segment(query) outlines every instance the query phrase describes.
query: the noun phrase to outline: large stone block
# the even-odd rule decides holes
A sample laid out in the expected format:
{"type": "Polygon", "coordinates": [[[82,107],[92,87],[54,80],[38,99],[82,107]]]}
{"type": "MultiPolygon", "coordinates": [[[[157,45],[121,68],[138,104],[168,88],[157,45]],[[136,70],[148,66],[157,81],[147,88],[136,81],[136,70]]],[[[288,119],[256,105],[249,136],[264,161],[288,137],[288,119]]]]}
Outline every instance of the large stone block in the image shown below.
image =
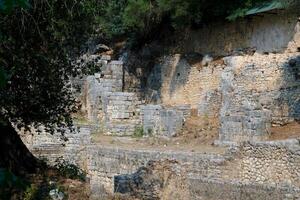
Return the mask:
{"type": "Polygon", "coordinates": [[[182,128],[184,120],[184,116],[182,111],[178,111],[177,109],[173,108],[164,108],[160,105],[147,105],[141,107],[142,122],[144,131],[147,134],[152,134],[156,136],[166,136],[168,137],[175,136],[182,128]]]}
{"type": "Polygon", "coordinates": [[[267,138],[270,131],[270,127],[276,125],[283,125],[298,119],[300,115],[299,114],[300,84],[295,75],[295,71],[291,69],[300,62],[300,53],[285,53],[283,54],[273,54],[265,55],[255,54],[252,56],[234,56],[226,58],[227,66],[222,75],[221,85],[222,99],[222,106],[220,112],[221,125],[220,130],[220,140],[238,141],[258,139],[259,140],[267,138]]]}

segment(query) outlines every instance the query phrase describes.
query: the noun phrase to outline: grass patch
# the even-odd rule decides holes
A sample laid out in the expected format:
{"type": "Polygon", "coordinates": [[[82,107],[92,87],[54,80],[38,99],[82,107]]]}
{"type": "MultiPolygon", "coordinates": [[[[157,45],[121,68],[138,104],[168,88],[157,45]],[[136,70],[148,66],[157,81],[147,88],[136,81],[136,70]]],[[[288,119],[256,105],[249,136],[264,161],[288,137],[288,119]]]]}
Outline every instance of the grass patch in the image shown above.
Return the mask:
{"type": "Polygon", "coordinates": [[[137,126],[134,131],[133,136],[135,138],[140,138],[144,136],[144,131],[142,126],[137,126]]]}

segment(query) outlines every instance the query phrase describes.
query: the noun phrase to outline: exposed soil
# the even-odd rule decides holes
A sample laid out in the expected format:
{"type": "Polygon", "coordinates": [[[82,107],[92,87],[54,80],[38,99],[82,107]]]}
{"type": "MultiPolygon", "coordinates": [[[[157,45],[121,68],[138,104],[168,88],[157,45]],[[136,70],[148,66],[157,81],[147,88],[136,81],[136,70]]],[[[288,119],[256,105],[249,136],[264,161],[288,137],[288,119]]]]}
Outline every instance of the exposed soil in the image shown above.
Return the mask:
{"type": "Polygon", "coordinates": [[[213,143],[218,137],[218,131],[217,124],[208,123],[202,120],[199,123],[199,119],[193,118],[187,120],[180,135],[171,138],[141,137],[137,138],[133,137],[127,137],[109,136],[97,133],[92,135],[92,139],[94,143],[103,145],[104,146],[120,148],[129,149],[135,149],[171,151],[199,152],[202,153],[225,153],[226,148],[214,146],[213,143]]]}
{"type": "MultiPolygon", "coordinates": [[[[181,133],[175,137],[171,138],[142,137],[137,138],[133,137],[127,137],[109,136],[101,134],[96,133],[92,135],[92,139],[95,144],[99,144],[104,146],[128,149],[154,150],[171,151],[183,151],[188,152],[211,153],[225,153],[226,148],[213,145],[214,141],[218,139],[218,121],[209,120],[211,121],[204,120],[200,120],[194,117],[187,120],[181,133]]],[[[272,127],[269,135],[268,141],[278,140],[282,140],[300,138],[300,122],[294,122],[284,126],[276,127],[272,127]]]]}
{"type": "Polygon", "coordinates": [[[294,122],[283,126],[276,127],[273,127],[272,126],[270,135],[269,140],[278,140],[293,139],[297,138],[298,140],[300,137],[300,122],[294,122]]]}

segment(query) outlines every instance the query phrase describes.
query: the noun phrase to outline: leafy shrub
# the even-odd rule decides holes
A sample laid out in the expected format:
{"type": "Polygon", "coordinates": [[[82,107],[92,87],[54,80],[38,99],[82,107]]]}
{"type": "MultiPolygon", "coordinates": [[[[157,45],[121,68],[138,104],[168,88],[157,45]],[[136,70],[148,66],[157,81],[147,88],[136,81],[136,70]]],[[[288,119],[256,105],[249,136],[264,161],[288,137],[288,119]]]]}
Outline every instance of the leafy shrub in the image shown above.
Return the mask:
{"type": "MultiPolygon", "coordinates": [[[[115,36],[126,35],[134,33],[134,37],[147,37],[163,23],[168,22],[176,29],[188,26],[198,26],[205,22],[221,19],[224,19],[228,16],[234,16],[229,19],[234,19],[243,15],[245,11],[255,6],[259,6],[271,0],[213,0],[215,1],[207,0],[120,0],[122,1],[114,0],[109,1],[107,0],[102,3],[103,7],[102,14],[100,14],[102,30],[109,36],[115,36]]],[[[272,0],[276,2],[280,0],[272,0]]]]}
{"type": "Polygon", "coordinates": [[[38,189],[36,185],[32,184],[25,190],[25,191],[23,195],[24,195],[23,200],[33,200],[37,199],[38,189]]]}
{"type": "Polygon", "coordinates": [[[77,179],[83,181],[85,181],[86,177],[86,173],[81,169],[77,166],[73,164],[67,162],[67,161],[59,159],[57,159],[55,166],[58,170],[61,175],[61,176],[72,179],[77,179]]]}
{"type": "Polygon", "coordinates": [[[0,199],[11,199],[9,198],[13,196],[12,195],[18,192],[25,190],[28,184],[21,179],[13,174],[13,173],[6,169],[1,169],[0,167],[0,199]]]}
{"type": "Polygon", "coordinates": [[[101,13],[97,18],[98,25],[100,26],[101,30],[105,35],[108,38],[110,38],[122,35],[125,33],[125,29],[123,19],[123,14],[127,4],[127,0],[107,0],[102,2],[101,1],[99,8],[101,11],[101,13]]]}
{"type": "Polygon", "coordinates": [[[140,138],[144,136],[144,131],[142,126],[137,126],[134,131],[133,137],[140,138]]]}

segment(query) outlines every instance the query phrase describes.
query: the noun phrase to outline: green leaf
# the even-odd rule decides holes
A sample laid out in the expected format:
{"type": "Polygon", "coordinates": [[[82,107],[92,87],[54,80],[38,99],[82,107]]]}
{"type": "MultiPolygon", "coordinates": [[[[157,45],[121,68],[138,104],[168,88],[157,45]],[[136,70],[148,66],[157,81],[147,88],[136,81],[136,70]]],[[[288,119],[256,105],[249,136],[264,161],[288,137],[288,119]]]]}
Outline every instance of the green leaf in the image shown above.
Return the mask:
{"type": "Polygon", "coordinates": [[[9,13],[16,7],[28,8],[29,7],[29,3],[28,0],[0,0],[0,12],[7,13],[7,14],[9,13]]]}
{"type": "Polygon", "coordinates": [[[5,86],[7,82],[7,74],[3,68],[3,67],[0,66],[0,89],[4,87],[5,87],[5,86]]]}

